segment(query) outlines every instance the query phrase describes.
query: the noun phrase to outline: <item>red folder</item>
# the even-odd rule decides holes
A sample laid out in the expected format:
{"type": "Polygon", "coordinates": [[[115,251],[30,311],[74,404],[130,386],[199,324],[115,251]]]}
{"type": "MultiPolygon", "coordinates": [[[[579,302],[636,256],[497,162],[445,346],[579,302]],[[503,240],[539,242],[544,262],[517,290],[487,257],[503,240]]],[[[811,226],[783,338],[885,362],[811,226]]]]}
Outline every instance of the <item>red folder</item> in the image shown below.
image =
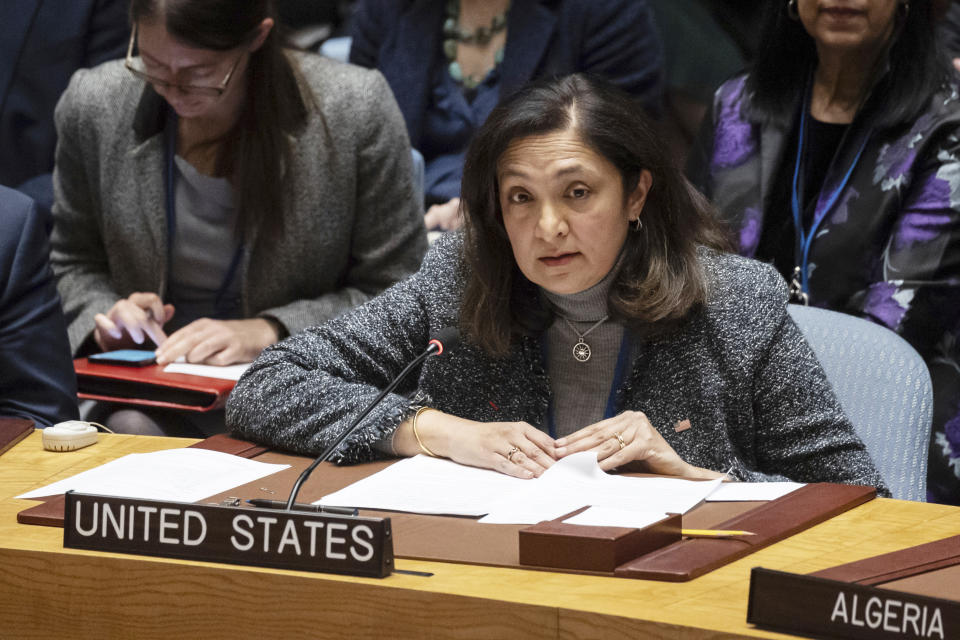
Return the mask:
{"type": "Polygon", "coordinates": [[[137,367],[92,363],[85,357],[73,360],[78,384],[78,398],[89,399],[136,405],[198,411],[209,411],[223,407],[236,381],[177,373],[165,373],[160,365],[137,367]]]}

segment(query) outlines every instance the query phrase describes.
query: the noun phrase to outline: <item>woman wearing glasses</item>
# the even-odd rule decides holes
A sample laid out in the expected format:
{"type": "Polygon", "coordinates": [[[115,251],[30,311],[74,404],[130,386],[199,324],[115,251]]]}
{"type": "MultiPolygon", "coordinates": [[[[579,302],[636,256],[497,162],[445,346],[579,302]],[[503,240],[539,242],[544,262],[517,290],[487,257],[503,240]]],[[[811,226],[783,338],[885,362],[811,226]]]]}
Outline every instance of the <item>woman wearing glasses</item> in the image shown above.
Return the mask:
{"type": "Polygon", "coordinates": [[[414,194],[409,147],[403,121],[387,84],[379,74],[282,49],[269,0],[131,0],[132,35],[127,59],[75,74],[58,107],[56,117],[60,141],[57,153],[52,259],[69,324],[70,345],[75,354],[153,343],[161,365],[183,356],[190,362],[223,365],[252,360],[262,349],[286,335],[321,322],[370,297],[417,268],[426,246],[421,211],[414,194]]]}

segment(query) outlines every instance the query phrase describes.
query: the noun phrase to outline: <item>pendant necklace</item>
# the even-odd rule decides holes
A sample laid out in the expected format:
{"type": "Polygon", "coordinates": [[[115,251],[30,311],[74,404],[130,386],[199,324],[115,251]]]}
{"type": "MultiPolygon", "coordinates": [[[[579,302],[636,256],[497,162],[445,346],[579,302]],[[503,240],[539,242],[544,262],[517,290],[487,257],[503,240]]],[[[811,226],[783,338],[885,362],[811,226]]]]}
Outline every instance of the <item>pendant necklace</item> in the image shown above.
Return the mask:
{"type": "Polygon", "coordinates": [[[584,340],[585,337],[609,318],[609,315],[606,315],[581,334],[569,319],[563,318],[578,337],[578,341],[573,347],[572,352],[575,359],[580,362],[587,362],[590,358],[592,354],[591,347],[584,340]]]}
{"type": "MultiPolygon", "coordinates": [[[[443,28],[443,51],[448,63],[448,72],[452,79],[469,91],[476,90],[489,73],[466,75],[457,61],[458,44],[462,43],[471,45],[486,46],[499,33],[506,30],[509,10],[509,3],[504,11],[494,16],[489,26],[481,26],[472,31],[465,30],[459,25],[460,0],[448,0],[445,11],[446,17],[443,28]]],[[[494,54],[494,69],[503,62],[505,48],[501,47],[494,54]]]]}

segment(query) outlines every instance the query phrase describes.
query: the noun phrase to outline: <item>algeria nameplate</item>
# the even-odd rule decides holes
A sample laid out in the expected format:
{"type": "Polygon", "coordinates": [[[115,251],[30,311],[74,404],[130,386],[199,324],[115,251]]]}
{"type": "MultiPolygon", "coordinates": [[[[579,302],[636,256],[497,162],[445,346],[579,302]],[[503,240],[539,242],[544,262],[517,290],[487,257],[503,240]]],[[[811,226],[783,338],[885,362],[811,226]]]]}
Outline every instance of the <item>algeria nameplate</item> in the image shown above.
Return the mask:
{"type": "Polygon", "coordinates": [[[759,626],[785,632],[829,638],[860,639],[921,639],[934,638],[940,640],[960,638],[960,602],[811,576],[800,575],[754,567],[751,574],[747,621],[759,626]]]}
{"type": "Polygon", "coordinates": [[[65,506],[64,547],[124,553],[373,577],[385,577],[393,571],[393,548],[389,518],[374,518],[306,512],[204,505],[123,498],[67,492],[65,506]]]}

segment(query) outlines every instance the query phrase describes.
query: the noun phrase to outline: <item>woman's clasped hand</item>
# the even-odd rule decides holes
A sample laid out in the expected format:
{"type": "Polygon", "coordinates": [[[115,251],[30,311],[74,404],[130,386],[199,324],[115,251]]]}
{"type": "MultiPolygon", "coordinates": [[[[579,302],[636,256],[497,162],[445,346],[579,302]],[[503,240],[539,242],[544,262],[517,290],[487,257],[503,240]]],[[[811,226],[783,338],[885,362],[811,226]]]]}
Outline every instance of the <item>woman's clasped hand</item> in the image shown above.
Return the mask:
{"type": "Polygon", "coordinates": [[[595,452],[601,469],[608,471],[623,467],[636,471],[691,478],[716,478],[721,474],[690,465],[679,456],[652,425],[645,414],[639,411],[626,411],[612,418],[595,423],[557,440],[526,422],[476,422],[444,414],[438,411],[428,411],[418,418],[417,435],[429,453],[446,457],[464,465],[492,469],[517,478],[537,478],[560,459],[581,452],[595,452]]]}
{"type": "Polygon", "coordinates": [[[557,460],[554,440],[544,433],[525,422],[478,422],[461,418],[436,411],[426,411],[417,420],[416,442],[411,454],[417,451],[445,457],[461,464],[482,468],[492,469],[508,475],[520,478],[538,477],[557,460]]]}
{"type": "Polygon", "coordinates": [[[556,441],[558,459],[582,451],[596,451],[601,469],[610,470],[635,462],[643,464],[634,470],[658,474],[694,478],[715,478],[724,475],[691,465],[682,459],[653,426],[642,411],[626,411],[616,416],[590,425],[556,441]]]}

